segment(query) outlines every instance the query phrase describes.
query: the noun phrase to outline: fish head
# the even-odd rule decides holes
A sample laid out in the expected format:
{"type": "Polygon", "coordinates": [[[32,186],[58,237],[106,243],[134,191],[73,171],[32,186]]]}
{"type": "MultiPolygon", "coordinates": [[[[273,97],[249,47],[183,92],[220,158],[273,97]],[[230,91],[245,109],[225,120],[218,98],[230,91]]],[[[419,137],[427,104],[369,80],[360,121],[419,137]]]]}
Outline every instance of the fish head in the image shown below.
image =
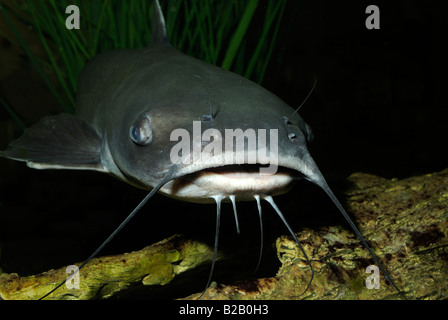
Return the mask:
{"type": "Polygon", "coordinates": [[[164,54],[166,63],[160,65],[151,74],[161,69],[156,81],[142,77],[141,86],[134,89],[139,93],[116,98],[116,102],[126,104],[126,113],[116,118],[107,131],[107,144],[105,154],[110,154],[109,161],[123,179],[141,188],[150,189],[157,185],[170,169],[175,166],[171,179],[160,191],[169,196],[192,202],[212,202],[215,195],[234,196],[240,200],[248,200],[259,194],[275,195],[287,192],[295,180],[301,178],[312,163],[307,162],[309,154],[307,144],[312,138],[312,131],[302,118],[289,106],[275,95],[249,80],[237,75],[186,56],[170,58],[168,52],[164,54]]]}

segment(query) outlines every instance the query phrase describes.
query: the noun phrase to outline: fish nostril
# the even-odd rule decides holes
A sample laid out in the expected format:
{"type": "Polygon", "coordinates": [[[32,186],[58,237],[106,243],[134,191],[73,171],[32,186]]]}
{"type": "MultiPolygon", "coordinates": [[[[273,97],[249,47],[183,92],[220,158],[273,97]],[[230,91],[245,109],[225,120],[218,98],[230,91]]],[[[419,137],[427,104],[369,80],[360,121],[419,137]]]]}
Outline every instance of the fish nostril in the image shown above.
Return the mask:
{"type": "Polygon", "coordinates": [[[212,115],[202,115],[202,121],[212,121],[214,119],[212,115]]]}

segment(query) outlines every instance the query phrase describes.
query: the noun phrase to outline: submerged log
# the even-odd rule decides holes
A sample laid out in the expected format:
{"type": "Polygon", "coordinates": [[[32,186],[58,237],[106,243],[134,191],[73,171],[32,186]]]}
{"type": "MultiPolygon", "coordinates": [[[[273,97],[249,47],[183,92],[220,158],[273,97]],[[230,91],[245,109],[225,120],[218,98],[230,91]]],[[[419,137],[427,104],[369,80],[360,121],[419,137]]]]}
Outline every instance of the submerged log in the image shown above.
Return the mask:
{"type": "MultiPolygon", "coordinates": [[[[448,299],[448,169],[441,172],[399,180],[395,179],[390,180],[363,173],[356,173],[348,177],[353,186],[346,194],[347,209],[377,256],[407,299],[448,299]]],[[[372,285],[374,274],[365,269],[375,263],[351,230],[346,230],[340,227],[328,227],[317,230],[304,230],[297,235],[309,258],[315,271],[314,279],[308,290],[304,293],[311,277],[311,271],[296,243],[288,236],[281,236],[276,243],[278,257],[282,263],[276,277],[253,280],[231,285],[215,285],[204,294],[203,299],[399,299],[403,298],[385,278],[383,274],[379,273],[379,288],[367,289],[366,280],[372,285]]],[[[195,294],[188,298],[195,298],[200,294],[195,294]]]]}
{"type": "MultiPolygon", "coordinates": [[[[212,253],[209,247],[203,244],[185,239],[177,234],[169,238],[144,248],[138,251],[117,255],[94,258],[83,268],[79,272],[79,286],[77,286],[74,279],[68,281],[68,285],[64,285],[44,299],[54,299],[79,300],[108,298],[134,284],[139,283],[146,285],[164,285],[168,283],[177,275],[194,268],[211,258],[212,253]]],[[[35,300],[44,296],[70,275],[67,271],[67,266],[33,276],[21,277],[16,274],[0,274],[0,298],[5,299],[28,299],[35,300]]],[[[78,267],[81,263],[74,264],[78,267]]]]}
{"type": "MultiPolygon", "coordinates": [[[[399,180],[394,178],[390,180],[363,173],[355,173],[348,178],[353,187],[346,192],[346,208],[377,256],[407,299],[448,299],[448,169],[441,172],[399,180]]],[[[297,235],[312,264],[315,274],[310,287],[304,292],[311,278],[311,271],[304,257],[291,237],[282,235],[276,242],[277,254],[282,264],[275,277],[251,280],[228,285],[215,283],[203,294],[202,299],[402,299],[402,297],[385,278],[380,271],[377,276],[374,262],[367,251],[352,232],[339,226],[332,226],[314,230],[304,230],[297,235]],[[366,282],[371,285],[378,284],[378,289],[367,287],[366,282]]],[[[147,285],[166,285],[176,276],[211,259],[212,249],[205,245],[176,235],[139,251],[94,259],[80,271],[79,289],[62,286],[47,299],[92,299],[107,298],[136,283],[147,285]]],[[[33,276],[21,277],[16,274],[0,274],[0,298],[5,299],[38,299],[50,291],[68,275],[65,267],[33,276]]],[[[202,293],[195,293],[184,299],[197,299],[202,293]]]]}

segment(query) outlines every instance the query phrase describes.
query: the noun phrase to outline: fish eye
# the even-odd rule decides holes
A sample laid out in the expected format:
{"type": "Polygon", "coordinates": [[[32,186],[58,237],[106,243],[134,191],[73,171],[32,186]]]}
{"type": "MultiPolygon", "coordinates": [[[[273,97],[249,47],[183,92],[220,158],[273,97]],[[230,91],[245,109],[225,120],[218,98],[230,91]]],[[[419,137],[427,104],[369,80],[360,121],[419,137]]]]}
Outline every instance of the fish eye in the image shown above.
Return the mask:
{"type": "Polygon", "coordinates": [[[152,122],[150,117],[146,114],[141,114],[138,118],[131,126],[129,132],[130,137],[133,142],[138,145],[143,146],[149,145],[152,141],[153,137],[152,122]]]}
{"type": "Polygon", "coordinates": [[[289,133],[288,135],[288,137],[291,141],[295,141],[297,139],[297,135],[296,134],[292,132],[293,133],[289,133]]]}

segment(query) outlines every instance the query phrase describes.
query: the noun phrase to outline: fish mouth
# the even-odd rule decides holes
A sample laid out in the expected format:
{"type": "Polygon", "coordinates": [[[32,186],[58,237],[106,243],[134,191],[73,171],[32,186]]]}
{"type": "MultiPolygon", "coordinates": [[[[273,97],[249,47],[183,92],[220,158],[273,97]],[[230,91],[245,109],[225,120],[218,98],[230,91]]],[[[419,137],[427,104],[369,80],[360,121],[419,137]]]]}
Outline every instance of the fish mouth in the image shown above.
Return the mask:
{"type": "Polygon", "coordinates": [[[244,201],[253,200],[255,195],[269,195],[273,196],[285,193],[289,191],[295,181],[303,177],[298,171],[279,166],[277,170],[274,174],[261,174],[259,169],[267,167],[265,165],[251,164],[242,164],[238,165],[227,165],[207,168],[186,174],[173,180],[168,182],[160,191],[169,196],[192,202],[203,203],[210,203],[215,202],[214,197],[222,195],[223,199],[233,196],[240,201],[244,201]]]}

